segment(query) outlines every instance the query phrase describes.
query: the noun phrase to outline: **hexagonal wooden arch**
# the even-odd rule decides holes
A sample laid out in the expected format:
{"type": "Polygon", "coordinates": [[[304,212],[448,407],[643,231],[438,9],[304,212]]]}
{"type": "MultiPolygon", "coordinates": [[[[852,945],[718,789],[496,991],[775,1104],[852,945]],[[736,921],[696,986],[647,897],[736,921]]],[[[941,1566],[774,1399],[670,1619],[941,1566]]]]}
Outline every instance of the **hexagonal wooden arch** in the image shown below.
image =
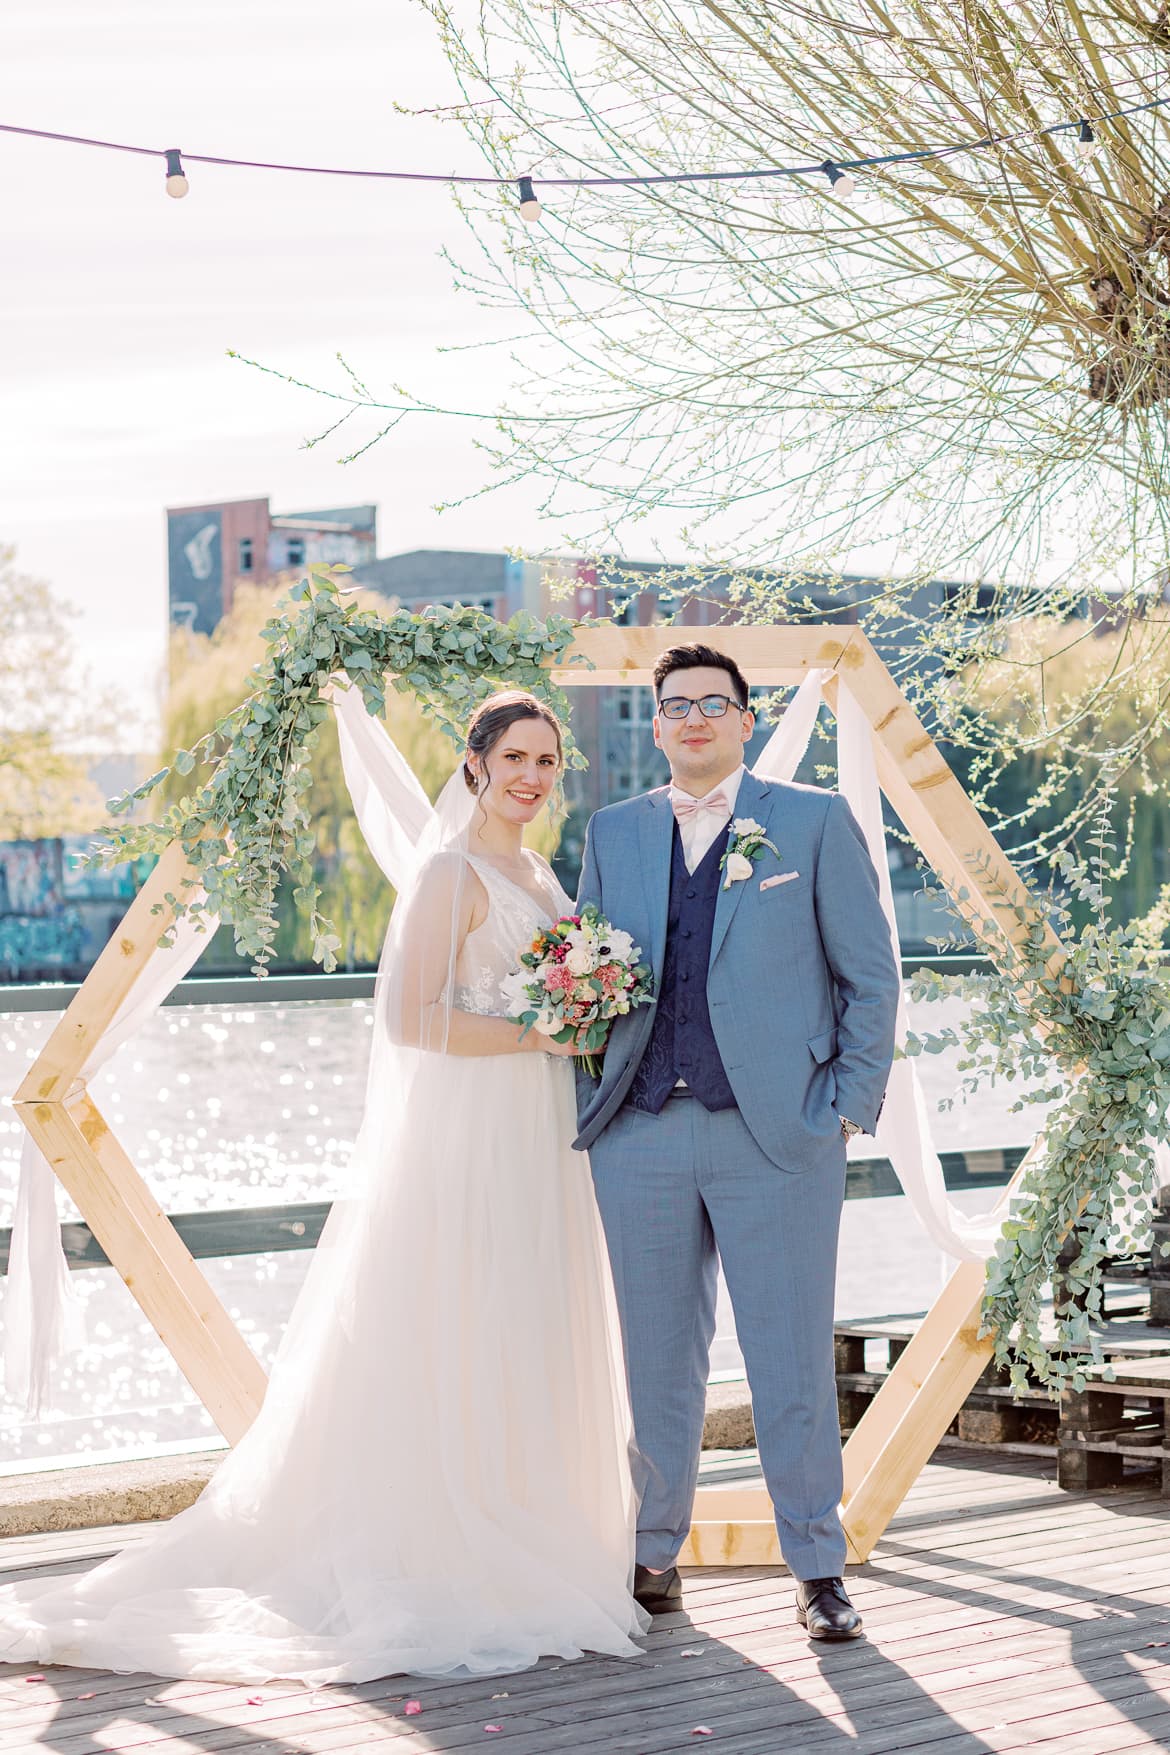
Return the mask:
{"type": "MultiPolygon", "coordinates": [[[[173,913],[165,901],[191,872],[179,843],[168,847],[15,1095],[16,1110],[127,1286],[229,1442],[236,1442],[258,1413],[267,1383],[264,1372],[95,1104],[80,1074],[88,1056],[139,979],[173,913]]],[[[845,681],[870,720],[881,787],[907,830],[953,896],[965,891],[964,912],[1019,940],[1038,921],[1049,934],[1055,958],[1061,949],[1029,894],[866,636],[853,625],[721,626],[710,636],[738,662],[753,685],[798,685],[812,669],[829,672],[824,694],[832,707],[838,679],[845,681]]],[[[844,1519],[852,1560],[866,1559],[991,1356],[991,1342],[978,1338],[983,1264],[960,1264],[845,1446],[844,1519]]],[[[765,1489],[699,1489],[692,1530],[681,1559],[688,1564],[782,1564],[765,1489]]],[[[653,662],[662,648],[699,629],[582,627],[555,680],[569,687],[650,684],[653,662]]]]}

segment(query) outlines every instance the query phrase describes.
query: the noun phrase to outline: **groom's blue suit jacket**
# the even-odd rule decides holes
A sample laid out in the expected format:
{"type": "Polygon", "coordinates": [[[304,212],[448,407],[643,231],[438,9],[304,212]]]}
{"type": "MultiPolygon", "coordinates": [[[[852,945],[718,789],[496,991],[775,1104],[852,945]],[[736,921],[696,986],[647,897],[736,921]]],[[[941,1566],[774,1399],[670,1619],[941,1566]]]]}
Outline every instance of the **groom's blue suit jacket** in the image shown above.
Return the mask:
{"type": "MultiPolygon", "coordinates": [[[[735,807],[735,818],[755,818],[779,852],[763,848],[749,878],[719,889],[708,965],[707,998],[714,1036],[740,1112],[762,1150],[784,1171],[811,1169],[840,1147],[839,1116],[846,1116],[871,1132],[876,1125],[892,1060],[900,978],[872,864],[861,832],[844,798],[817,788],[761,780],[745,771],[735,807]]],[[[588,825],[578,904],[595,903],[614,926],[632,934],[660,983],[665,955],[674,817],[667,787],[599,810],[588,825]]],[[[622,1106],[649,1040],[655,1009],[651,1004],[618,1019],[610,1033],[600,1081],[578,1076],[579,1149],[587,1149],[622,1106]]]]}

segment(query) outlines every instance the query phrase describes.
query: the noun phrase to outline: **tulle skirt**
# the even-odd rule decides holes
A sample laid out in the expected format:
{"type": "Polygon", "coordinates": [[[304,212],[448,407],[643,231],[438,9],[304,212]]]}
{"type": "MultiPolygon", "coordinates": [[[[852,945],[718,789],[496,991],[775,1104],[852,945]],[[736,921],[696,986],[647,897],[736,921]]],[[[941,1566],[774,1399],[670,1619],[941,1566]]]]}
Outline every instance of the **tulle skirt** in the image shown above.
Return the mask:
{"type": "Polygon", "coordinates": [[[528,1667],[543,1655],[641,1655],[633,1641],[648,1622],[630,1595],[635,1509],[629,1458],[631,1426],[609,1265],[585,1155],[574,1152],[571,1066],[543,1055],[472,1058],[421,1055],[411,1084],[375,1132],[364,1197],[337,1205],[280,1351],[262,1412],[193,1507],[80,1578],[26,1581],[0,1589],[0,1659],[250,1683],[286,1677],[318,1685],[409,1672],[431,1675],[496,1674],[528,1667]]]}

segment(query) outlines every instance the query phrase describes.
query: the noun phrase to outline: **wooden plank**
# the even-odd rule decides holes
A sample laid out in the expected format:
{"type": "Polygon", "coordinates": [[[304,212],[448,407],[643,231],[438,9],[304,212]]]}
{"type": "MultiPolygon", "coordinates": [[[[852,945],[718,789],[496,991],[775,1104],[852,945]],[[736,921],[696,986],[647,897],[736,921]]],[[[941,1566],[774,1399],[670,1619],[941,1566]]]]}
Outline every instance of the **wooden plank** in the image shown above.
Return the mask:
{"type": "Polygon", "coordinates": [[[178,895],[195,874],[177,840],[168,846],[92,968],[15,1093],[15,1104],[43,1103],[64,1098],[80,1074],[90,1054],[132,990],[157,948],[159,938],[174,920],[174,911],[165,901],[167,892],[178,895]]]}
{"type": "Polygon", "coordinates": [[[439,1682],[403,1677],[313,1692],[282,1683],[247,1689],[195,1682],[166,1684],[57,1669],[37,1692],[19,1683],[32,1666],[0,1671],[5,1709],[0,1747],[24,1750],[43,1726],[62,1755],[81,1755],[99,1745],[164,1755],[192,1745],[223,1755],[273,1744],[336,1755],[388,1741],[401,1751],[481,1748],[485,1722],[503,1722],[513,1755],[558,1755],[597,1747],[646,1755],[683,1746],[696,1722],[711,1725],[721,1746],[772,1755],[780,1743],[814,1751],[847,1735],[863,1755],[910,1747],[956,1755],[977,1722],[985,1735],[1003,1722],[1023,1747],[1047,1726],[1051,1708],[1037,1694],[1073,1703],[1062,1721],[1071,1738],[1093,1723],[1107,1730],[1096,1707],[1104,1695],[1112,1713],[1141,1721],[1145,1688],[1164,1668],[1141,1669],[1144,1644],[1166,1637],[1164,1539],[1170,1508],[1157,1498],[1122,1493],[1084,1502],[1086,1542],[1078,1519],[1053,1520],[1063,1505],[1035,1465],[1005,1467],[1001,1458],[984,1481],[990,1501],[969,1523],[956,1523],[981,1475],[953,1465],[932,1465],[896,1528],[933,1513],[918,1562],[899,1551],[871,1566],[855,1585],[871,1639],[831,1653],[809,1647],[791,1619],[791,1583],[781,1575],[742,1568],[712,1569],[686,1577],[686,1616],[659,1618],[646,1641],[647,1661],[587,1660],[541,1667],[503,1680],[439,1682]],[[996,1494],[1011,1508],[1031,1477],[1037,1522],[1027,1536],[1027,1513],[998,1517],[996,1494]],[[407,1720],[400,1709],[407,1693],[424,1702],[418,1720],[407,1720]],[[1103,1585],[1097,1555],[1115,1570],[1116,1584],[1103,1585]],[[970,1536],[981,1537],[987,1552],[977,1559],[970,1536]],[[1077,1690],[1090,1691],[1090,1705],[1077,1704],[1077,1690]]]}
{"type": "Polygon", "coordinates": [[[69,1102],[21,1103],[18,1110],[42,1152],[82,1212],[135,1299],[230,1443],[243,1435],[261,1405],[266,1387],[265,1372],[84,1088],[69,1102]]]}
{"type": "Polygon", "coordinates": [[[842,659],[856,631],[850,624],[722,624],[715,628],[666,626],[622,627],[612,625],[579,627],[563,663],[552,668],[553,679],[563,686],[649,685],[657,656],[670,646],[696,639],[709,640],[741,667],[750,684],[781,686],[801,683],[812,669],[832,670],[842,659]],[[586,659],[594,668],[573,661],[586,659]]]}
{"type": "MultiPolygon", "coordinates": [[[[874,751],[880,785],[914,840],[960,907],[998,927],[1014,942],[1020,942],[1036,923],[1044,928],[1054,954],[1060,954],[1060,944],[1035,901],[866,635],[856,628],[836,672],[864,710],[872,728],[874,751]],[[959,891],[969,891],[969,904],[960,902],[959,891]],[[1013,914],[1017,906],[1025,915],[1021,922],[1013,914]]],[[[836,688],[830,682],[825,695],[832,705],[836,688]]]]}

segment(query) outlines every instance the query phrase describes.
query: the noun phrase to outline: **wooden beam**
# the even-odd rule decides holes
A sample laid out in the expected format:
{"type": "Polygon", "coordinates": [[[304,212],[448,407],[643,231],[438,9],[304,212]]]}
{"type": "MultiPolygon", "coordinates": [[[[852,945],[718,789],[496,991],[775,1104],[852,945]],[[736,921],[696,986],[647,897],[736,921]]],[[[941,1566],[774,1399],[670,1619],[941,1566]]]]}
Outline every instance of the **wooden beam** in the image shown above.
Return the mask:
{"type": "Polygon", "coordinates": [[[264,1371],[86,1091],[80,1089],[65,1103],[16,1103],[18,1113],[57,1176],[76,1203],[122,1279],[229,1442],[239,1441],[260,1408],[267,1384],[264,1371]]]}
{"type": "MultiPolygon", "coordinates": [[[[992,924],[1013,942],[1022,942],[1034,924],[1042,925],[1055,955],[1061,948],[1044,915],[942,755],[940,750],[863,632],[855,628],[836,672],[863,708],[872,728],[879,785],[915,842],[968,919],[992,924]]],[[[836,678],[824,690],[831,707],[836,703],[836,678]]],[[[985,945],[994,954],[994,943],[985,945]]]]}
{"type": "Polygon", "coordinates": [[[720,625],[714,628],[653,626],[624,628],[612,625],[580,627],[563,663],[552,669],[553,679],[563,686],[649,685],[654,664],[660,652],[673,645],[696,639],[709,641],[738,663],[751,684],[778,686],[803,682],[811,669],[834,669],[847,650],[855,628],[849,624],[811,624],[803,625],[720,625]]]}
{"type": "Polygon", "coordinates": [[[169,845],[98,958],[14,1096],[19,1103],[60,1101],[79,1077],[94,1046],[109,1027],[148,964],[163,933],[174,921],[174,911],[165,900],[167,893],[178,895],[195,875],[178,840],[169,845]]]}
{"type": "Polygon", "coordinates": [[[261,1406],[267,1382],[263,1370],[102,1116],[82,1079],[83,1069],[151,962],[159,940],[176,917],[166,895],[180,897],[196,876],[177,840],[167,847],[13,1098],[14,1106],[114,1266],[229,1442],[240,1438],[261,1406]]]}
{"type": "MultiPolygon", "coordinates": [[[[982,1261],[958,1263],[942,1292],[901,1353],[845,1445],[843,1506],[848,1508],[877,1461],[922,1392],[934,1362],[960,1335],[966,1338],[975,1368],[972,1386],[994,1353],[992,1339],[972,1340],[972,1310],[981,1306],[986,1270],[982,1261]]],[[[1036,1140],[993,1208],[993,1217],[1002,1218],[1008,1213],[1011,1199],[1041,1148],[1036,1140]]],[[[933,1451],[958,1409],[953,1410],[930,1445],[933,1451]]],[[[923,1445],[931,1425],[928,1418],[923,1424],[923,1445]]]]}

